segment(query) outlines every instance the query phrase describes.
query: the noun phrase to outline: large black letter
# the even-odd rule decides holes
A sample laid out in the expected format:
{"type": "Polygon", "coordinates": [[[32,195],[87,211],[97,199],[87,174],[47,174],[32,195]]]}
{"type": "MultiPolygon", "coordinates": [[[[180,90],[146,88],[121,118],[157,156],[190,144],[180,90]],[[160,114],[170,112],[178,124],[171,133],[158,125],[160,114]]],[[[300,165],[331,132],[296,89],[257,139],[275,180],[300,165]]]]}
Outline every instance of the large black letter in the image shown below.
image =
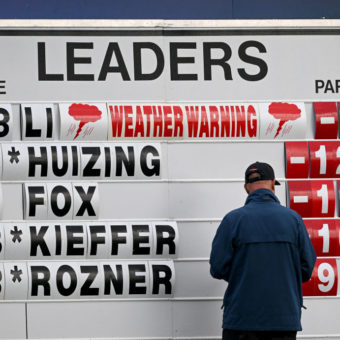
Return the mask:
{"type": "Polygon", "coordinates": [[[143,174],[149,177],[154,176],[152,175],[159,176],[160,174],[160,159],[152,159],[151,164],[154,166],[150,169],[147,164],[147,158],[148,154],[152,154],[154,156],[159,157],[159,153],[158,153],[157,149],[152,146],[148,145],[149,146],[146,146],[142,149],[141,154],[140,163],[143,174]]]}
{"type": "Polygon", "coordinates": [[[176,246],[174,240],[176,236],[175,231],[173,227],[169,225],[157,225],[155,226],[157,242],[156,253],[158,255],[162,255],[163,251],[164,245],[168,245],[169,250],[169,254],[175,254],[176,252],[176,246]],[[164,237],[164,233],[166,233],[170,236],[164,237]]]}
{"type": "Polygon", "coordinates": [[[73,268],[68,265],[63,265],[58,269],[56,277],[56,282],[57,288],[60,294],[64,296],[68,296],[72,294],[75,290],[77,286],[77,277],[75,272],[73,268]],[[69,275],[70,279],[70,286],[67,288],[65,288],[63,281],[64,274],[66,274],[66,273],[69,275]]]}
{"type": "Polygon", "coordinates": [[[75,247],[74,245],[78,244],[82,244],[84,240],[84,229],[82,225],[68,225],[66,226],[67,238],[67,256],[80,256],[84,255],[85,252],[84,247],[75,247]],[[75,234],[81,234],[81,236],[75,236],[75,234]]]}
{"type": "Polygon", "coordinates": [[[76,74],[75,71],[75,64],[91,64],[91,58],[89,57],[75,57],[74,53],[75,49],[93,49],[93,43],[81,42],[73,42],[75,43],[68,42],[67,45],[67,80],[72,81],[93,81],[94,79],[94,75],[92,74],[76,74]]]}
{"type": "Polygon", "coordinates": [[[59,177],[63,176],[67,173],[68,167],[68,151],[66,146],[61,146],[62,165],[60,169],[58,166],[58,156],[57,147],[55,146],[51,146],[52,160],[52,170],[54,174],[54,175],[59,177]]]}
{"type": "MultiPolygon", "coordinates": [[[[95,168],[94,167],[101,154],[101,150],[100,147],[82,147],[80,152],[84,155],[91,155],[90,159],[88,161],[83,170],[83,176],[85,177],[100,176],[101,172],[101,169],[95,168]]],[[[82,160],[84,160],[85,161],[83,157],[82,160]]]]}
{"type": "Polygon", "coordinates": [[[44,237],[49,227],[47,226],[41,226],[41,227],[38,234],[35,226],[31,226],[29,227],[30,231],[31,241],[31,245],[30,256],[37,256],[37,248],[40,247],[43,256],[49,256],[51,255],[46,243],[44,239],[44,237]]]}
{"type": "Polygon", "coordinates": [[[24,111],[25,115],[26,126],[25,137],[41,137],[41,130],[39,129],[33,129],[33,123],[32,112],[31,107],[25,107],[24,111]]]}
{"type": "Polygon", "coordinates": [[[47,74],[46,71],[46,62],[45,43],[43,42],[38,42],[38,80],[41,81],[61,81],[64,79],[63,74],[47,74]]]}
{"type": "Polygon", "coordinates": [[[91,239],[90,246],[90,256],[97,255],[97,245],[100,244],[105,244],[105,225],[91,225],[89,226],[90,234],[90,241],[91,239]],[[104,234],[104,236],[99,236],[100,232],[102,234],[104,234]]]}
{"type": "Polygon", "coordinates": [[[241,60],[245,62],[259,67],[259,73],[251,75],[247,73],[244,68],[239,68],[238,71],[239,75],[245,80],[250,81],[257,81],[262,80],[266,76],[268,71],[268,67],[265,61],[256,57],[248,55],[246,51],[249,47],[257,48],[260,53],[266,53],[266,49],[264,45],[257,41],[246,41],[240,45],[238,53],[241,60]]]}
{"type": "Polygon", "coordinates": [[[109,43],[108,47],[98,79],[100,81],[105,81],[108,73],[110,72],[115,73],[120,73],[124,81],[128,81],[130,80],[130,76],[129,75],[120,49],[118,43],[109,43]],[[117,60],[118,66],[110,66],[110,64],[113,54],[114,51],[116,59],[117,60]]]}
{"type": "Polygon", "coordinates": [[[164,67],[164,57],[162,51],[159,46],[154,43],[150,42],[142,42],[138,43],[133,43],[134,59],[134,72],[135,80],[139,81],[140,80],[154,80],[158,78],[162,74],[164,67]],[[153,51],[157,59],[155,71],[151,73],[142,73],[142,49],[148,49],[153,51]]]}
{"type": "Polygon", "coordinates": [[[207,42],[203,44],[204,60],[204,80],[212,80],[212,66],[215,65],[221,66],[224,72],[224,76],[225,80],[232,80],[232,74],[230,66],[227,62],[228,62],[232,55],[232,51],[229,45],[225,43],[221,42],[207,42]],[[219,49],[223,50],[224,54],[223,58],[216,59],[212,59],[211,52],[212,49],[219,49]]]}
{"type": "Polygon", "coordinates": [[[117,146],[115,147],[116,157],[116,176],[122,176],[122,164],[124,164],[125,169],[128,176],[134,176],[135,164],[134,148],[132,146],[128,146],[128,157],[126,156],[122,147],[117,146]]]}
{"type": "Polygon", "coordinates": [[[89,186],[86,194],[82,186],[74,186],[82,200],[82,203],[76,215],[77,216],[82,216],[84,215],[86,210],[87,210],[89,216],[96,216],[96,214],[91,203],[91,200],[93,196],[96,189],[96,186],[89,186]]]}
{"type": "Polygon", "coordinates": [[[133,255],[149,255],[150,253],[150,246],[142,247],[141,248],[140,244],[148,244],[149,242],[149,237],[148,235],[144,236],[141,236],[140,233],[148,233],[150,232],[149,227],[149,225],[132,225],[133,239],[133,255]]]}
{"type": "Polygon", "coordinates": [[[172,285],[170,280],[171,280],[172,275],[171,268],[166,265],[158,265],[152,264],[153,279],[153,283],[152,294],[159,294],[159,287],[162,283],[165,287],[165,294],[169,294],[169,296],[172,292],[172,285]],[[161,277],[160,273],[164,273],[161,277]]]}
{"type": "Polygon", "coordinates": [[[170,63],[171,79],[172,81],[181,80],[189,80],[193,81],[198,79],[198,78],[197,74],[180,74],[178,69],[178,65],[181,64],[195,63],[195,58],[193,57],[179,57],[178,54],[178,50],[181,49],[196,49],[196,43],[176,42],[178,43],[170,43],[170,63]]]}
{"type": "Polygon", "coordinates": [[[146,268],[144,264],[132,265],[134,264],[130,264],[128,265],[129,271],[129,294],[133,295],[134,294],[146,294],[147,290],[147,288],[145,285],[144,287],[139,285],[137,287],[137,283],[146,283],[146,268]],[[144,273],[144,275],[136,275],[136,273],[144,273]]]}
{"type": "Polygon", "coordinates": [[[58,185],[52,189],[50,201],[52,211],[56,216],[61,217],[65,216],[69,211],[71,207],[71,196],[67,188],[61,185],[58,185]],[[65,203],[63,208],[59,208],[57,203],[58,201],[58,196],[59,194],[63,195],[65,203]]]}
{"type": "Polygon", "coordinates": [[[36,176],[35,171],[37,165],[41,166],[41,171],[40,175],[41,177],[45,177],[47,176],[48,166],[47,168],[48,163],[47,152],[46,147],[40,147],[40,151],[41,155],[40,157],[35,155],[35,148],[33,147],[28,147],[29,165],[29,171],[28,176],[30,177],[34,177],[36,176]]]}
{"type": "Polygon", "coordinates": [[[42,186],[30,186],[28,187],[29,203],[29,216],[35,216],[36,214],[36,205],[44,205],[44,198],[42,197],[35,197],[39,194],[44,194],[45,192],[44,187],[42,186]]]}
{"type": "Polygon", "coordinates": [[[118,245],[121,244],[126,244],[126,237],[124,236],[118,236],[118,233],[125,233],[127,232],[127,228],[126,225],[111,225],[112,244],[111,247],[111,255],[118,255],[118,245]]]}
{"type": "Polygon", "coordinates": [[[98,274],[98,267],[93,265],[89,266],[80,266],[81,273],[83,273],[88,274],[87,278],[80,290],[80,296],[98,296],[99,294],[99,288],[95,287],[91,287],[92,284],[98,274]]]}
{"type": "Polygon", "coordinates": [[[32,279],[31,296],[38,296],[38,287],[41,286],[43,287],[43,296],[50,296],[50,286],[49,282],[50,278],[50,272],[48,268],[44,266],[31,266],[31,275],[32,279]],[[39,274],[42,274],[42,278],[39,278],[39,274]]]}
{"type": "Polygon", "coordinates": [[[104,270],[104,295],[110,295],[111,289],[111,284],[109,283],[112,283],[116,295],[122,295],[123,293],[123,278],[122,265],[116,265],[115,264],[116,268],[117,275],[114,274],[110,265],[105,265],[103,266],[104,270]]]}

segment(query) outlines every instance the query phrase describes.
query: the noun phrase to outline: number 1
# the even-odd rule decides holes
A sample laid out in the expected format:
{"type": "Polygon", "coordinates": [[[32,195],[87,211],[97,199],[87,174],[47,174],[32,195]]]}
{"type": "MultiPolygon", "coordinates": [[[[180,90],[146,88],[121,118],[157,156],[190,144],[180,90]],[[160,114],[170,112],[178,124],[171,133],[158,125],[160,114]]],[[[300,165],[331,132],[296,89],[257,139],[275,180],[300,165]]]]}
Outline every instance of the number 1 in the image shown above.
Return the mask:
{"type": "Polygon", "coordinates": [[[328,253],[329,251],[330,237],[329,232],[329,228],[328,224],[323,224],[323,225],[322,229],[318,230],[318,235],[322,237],[323,237],[323,253],[328,253]]]}
{"type": "Polygon", "coordinates": [[[320,175],[326,174],[326,167],[327,163],[326,154],[326,150],[324,145],[320,145],[320,146],[319,150],[315,152],[315,157],[320,159],[320,175]]]}
{"type": "Polygon", "coordinates": [[[327,214],[328,212],[328,191],[327,186],[326,184],[322,184],[321,189],[317,191],[317,196],[322,198],[322,212],[323,214],[327,214]]]}

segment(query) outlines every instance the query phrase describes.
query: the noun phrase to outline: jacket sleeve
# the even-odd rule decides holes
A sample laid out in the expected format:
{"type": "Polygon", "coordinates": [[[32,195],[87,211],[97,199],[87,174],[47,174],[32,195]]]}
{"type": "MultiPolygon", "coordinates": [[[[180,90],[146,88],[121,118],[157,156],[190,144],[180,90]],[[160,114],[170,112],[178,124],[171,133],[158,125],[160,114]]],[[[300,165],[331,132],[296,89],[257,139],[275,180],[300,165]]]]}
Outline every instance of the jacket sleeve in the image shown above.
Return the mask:
{"type": "Polygon", "coordinates": [[[233,246],[232,225],[227,215],[222,221],[218,228],[212,244],[212,247],[210,257],[210,272],[213,277],[217,279],[223,279],[226,281],[228,281],[231,263],[233,256],[234,250],[233,246]]]}
{"type": "Polygon", "coordinates": [[[302,219],[299,216],[299,247],[300,257],[302,276],[302,281],[305,282],[311,278],[316,259],[316,255],[312,244],[306,228],[302,219]]]}

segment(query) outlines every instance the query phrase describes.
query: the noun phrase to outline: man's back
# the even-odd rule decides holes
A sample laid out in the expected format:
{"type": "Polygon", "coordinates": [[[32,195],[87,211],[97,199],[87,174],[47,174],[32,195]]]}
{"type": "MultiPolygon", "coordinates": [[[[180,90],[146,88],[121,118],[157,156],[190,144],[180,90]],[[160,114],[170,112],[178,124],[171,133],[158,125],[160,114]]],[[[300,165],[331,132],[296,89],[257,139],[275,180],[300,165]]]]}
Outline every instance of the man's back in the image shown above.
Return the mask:
{"type": "Polygon", "coordinates": [[[245,206],[229,213],[223,220],[218,230],[212,246],[211,261],[211,273],[215,278],[224,279],[229,282],[224,300],[225,310],[224,308],[223,328],[234,330],[301,330],[301,313],[302,301],[301,282],[309,279],[314,265],[315,255],[305,227],[300,216],[293,211],[280,205],[274,193],[267,189],[259,189],[249,195],[245,206]]]}

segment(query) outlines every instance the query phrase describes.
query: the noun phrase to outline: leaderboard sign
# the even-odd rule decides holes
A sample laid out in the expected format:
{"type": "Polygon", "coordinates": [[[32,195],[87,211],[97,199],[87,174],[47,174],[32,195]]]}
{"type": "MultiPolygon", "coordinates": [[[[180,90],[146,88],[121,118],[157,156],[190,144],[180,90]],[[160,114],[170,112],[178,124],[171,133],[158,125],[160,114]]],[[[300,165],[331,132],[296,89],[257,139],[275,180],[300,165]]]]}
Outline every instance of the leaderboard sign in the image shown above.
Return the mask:
{"type": "MultiPolygon", "coordinates": [[[[339,87],[334,75],[338,60],[340,39],[326,29],[316,36],[306,30],[300,35],[296,33],[252,30],[250,39],[242,28],[239,32],[224,30],[181,30],[160,28],[147,30],[14,30],[0,31],[0,65],[4,65],[1,71],[0,135],[2,160],[1,180],[23,182],[24,220],[17,223],[4,222],[0,226],[0,299],[8,300],[159,297],[173,297],[175,283],[174,259],[178,251],[178,230],[175,221],[134,221],[123,223],[99,220],[100,201],[110,197],[102,197],[96,180],[160,179],[163,160],[160,145],[149,140],[186,139],[259,140],[305,140],[308,121],[304,103],[314,101],[315,139],[338,138],[338,112],[336,103],[339,87]],[[294,59],[282,59],[286,52],[294,50],[294,59]],[[317,103],[326,99],[333,102],[330,108],[317,103]],[[320,57],[315,55],[315,46],[326,53],[320,57]],[[315,75],[315,64],[326,66],[315,75]],[[332,45],[323,35],[332,36],[332,45]]],[[[338,272],[333,260],[322,259],[314,272],[309,295],[336,295],[338,272]]],[[[335,212],[331,198],[331,184],[317,183],[311,196],[290,190],[293,196],[307,196],[309,204],[315,195],[317,199],[310,216],[322,219],[335,212]]],[[[336,222],[325,227],[323,221],[321,226],[313,222],[309,230],[314,243],[323,242],[318,251],[324,256],[338,254],[332,240],[327,249],[327,235],[333,240],[338,227],[336,222]]]]}

